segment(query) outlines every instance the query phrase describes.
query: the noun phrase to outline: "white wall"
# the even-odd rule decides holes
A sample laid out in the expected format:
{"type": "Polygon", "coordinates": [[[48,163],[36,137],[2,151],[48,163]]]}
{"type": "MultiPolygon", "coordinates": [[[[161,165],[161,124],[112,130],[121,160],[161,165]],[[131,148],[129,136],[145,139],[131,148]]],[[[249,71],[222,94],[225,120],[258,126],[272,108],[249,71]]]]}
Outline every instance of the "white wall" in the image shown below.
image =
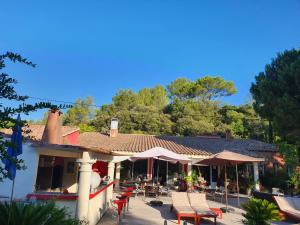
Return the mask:
{"type": "Polygon", "coordinates": [[[88,219],[90,225],[94,225],[97,224],[108,208],[109,206],[110,201],[109,196],[110,196],[109,192],[113,192],[112,191],[113,186],[111,184],[111,186],[107,188],[107,189],[100,193],[92,199],[89,200],[89,204],[88,219]]]}
{"type": "MultiPolygon", "coordinates": [[[[25,164],[26,168],[25,170],[17,170],[16,174],[15,183],[14,194],[14,198],[25,198],[27,194],[33,192],[36,179],[38,164],[39,155],[38,154],[36,150],[31,147],[30,143],[24,143],[23,146],[23,154],[19,156],[18,155],[18,159],[23,159],[25,164]]],[[[11,193],[12,186],[12,182],[10,179],[6,179],[2,182],[0,182],[0,195],[10,197],[11,193]]],[[[3,166],[2,162],[0,160],[1,166],[3,166]]]]}
{"type": "Polygon", "coordinates": [[[76,210],[77,200],[55,200],[55,205],[60,208],[65,208],[66,212],[69,214],[70,218],[75,218],[76,214],[76,210]]]}

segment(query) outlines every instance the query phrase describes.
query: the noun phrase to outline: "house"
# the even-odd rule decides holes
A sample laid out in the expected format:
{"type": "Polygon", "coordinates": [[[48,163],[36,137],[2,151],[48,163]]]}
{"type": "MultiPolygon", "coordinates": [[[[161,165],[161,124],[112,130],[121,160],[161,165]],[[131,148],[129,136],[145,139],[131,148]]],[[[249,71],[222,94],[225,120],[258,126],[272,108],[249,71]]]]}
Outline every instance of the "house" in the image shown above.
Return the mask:
{"type": "MultiPolygon", "coordinates": [[[[30,125],[29,128],[32,132],[28,135],[23,136],[29,140],[24,143],[24,150],[21,156],[25,163],[27,169],[18,171],[15,182],[15,198],[25,198],[43,200],[54,199],[57,205],[66,206],[71,215],[83,219],[88,220],[90,224],[96,224],[106,210],[112,197],[113,185],[118,188],[121,176],[121,167],[128,163],[127,159],[135,153],[144,151],[157,146],[162,147],[186,156],[194,161],[198,161],[224,149],[248,155],[266,158],[265,163],[261,165],[253,164],[255,182],[259,177],[259,169],[262,173],[265,169],[279,163],[284,163],[278,153],[276,146],[255,140],[244,140],[232,139],[229,133],[223,138],[216,136],[200,136],[196,137],[166,136],[139,134],[119,134],[118,129],[118,120],[112,120],[110,134],[103,134],[96,132],[90,132],[80,133],[78,128],[61,126],[61,112],[53,110],[49,110],[47,125],[30,125]],[[90,185],[95,172],[106,180],[98,187],[91,190],[90,185]]],[[[155,162],[148,158],[134,168],[144,174],[151,180],[155,162]]],[[[0,196],[9,196],[12,183],[9,179],[0,184],[0,196]]],[[[186,174],[191,174],[193,162],[175,169],[183,170],[186,174]]],[[[210,182],[214,181],[212,174],[220,173],[220,168],[210,167],[208,171],[210,182]]],[[[3,135],[10,135],[12,131],[2,130],[3,135]]],[[[174,169],[175,165],[169,165],[174,169]]],[[[123,172],[131,172],[127,170],[123,172]]]]}
{"type": "MultiPolygon", "coordinates": [[[[113,194],[114,160],[118,160],[118,157],[113,157],[108,151],[91,149],[81,146],[75,145],[74,140],[77,140],[79,135],[79,129],[70,127],[61,126],[61,113],[56,110],[49,110],[48,119],[46,126],[38,125],[32,125],[27,128],[33,131],[29,134],[24,133],[25,141],[23,145],[23,153],[19,158],[23,159],[27,169],[18,171],[15,180],[14,199],[49,200],[54,200],[58,206],[66,207],[70,216],[88,221],[92,225],[97,223],[108,207],[113,194]],[[99,173],[106,177],[100,185],[91,189],[91,184],[93,180],[99,178],[99,173]]],[[[0,194],[1,198],[10,197],[12,186],[12,181],[6,178],[0,185],[0,194]]],[[[1,133],[6,136],[10,135],[12,131],[4,130],[1,133]]]]}
{"type": "MultiPolygon", "coordinates": [[[[144,134],[119,134],[117,130],[108,134],[102,134],[98,132],[88,132],[80,134],[78,138],[77,144],[84,147],[99,149],[107,151],[114,155],[129,157],[136,153],[144,151],[157,146],[162,147],[186,156],[194,161],[198,161],[216,153],[227,150],[251,156],[265,159],[265,162],[253,165],[255,170],[258,170],[253,174],[264,174],[265,170],[284,165],[284,162],[275,145],[256,140],[238,139],[233,139],[230,133],[227,133],[225,138],[221,138],[220,136],[198,136],[194,137],[180,136],[152,135],[144,134]]],[[[148,162],[143,164],[139,163],[139,167],[147,168],[147,171],[140,171],[147,175],[147,177],[151,179],[153,167],[153,160],[148,158],[148,162]]],[[[211,168],[206,168],[206,176],[210,183],[213,181],[213,174],[219,174],[215,176],[219,176],[220,168],[209,167],[211,168]]],[[[182,169],[186,174],[190,174],[192,170],[192,165],[189,164],[182,167],[182,169]]],[[[123,162],[121,162],[116,165],[120,167],[123,162]]],[[[254,177],[257,182],[258,176],[254,177]]],[[[253,169],[250,167],[249,171],[253,169]]]]}

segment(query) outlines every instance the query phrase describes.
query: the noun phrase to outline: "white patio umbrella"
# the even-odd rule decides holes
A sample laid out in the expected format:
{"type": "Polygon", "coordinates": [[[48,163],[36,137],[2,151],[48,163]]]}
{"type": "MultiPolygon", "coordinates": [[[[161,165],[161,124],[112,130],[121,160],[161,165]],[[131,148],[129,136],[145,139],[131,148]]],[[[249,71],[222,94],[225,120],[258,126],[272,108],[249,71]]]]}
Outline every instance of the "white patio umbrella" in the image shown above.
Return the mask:
{"type": "MultiPolygon", "coordinates": [[[[181,155],[164,148],[160,147],[155,147],[140,153],[136,153],[134,156],[130,157],[131,162],[132,161],[136,161],[136,160],[152,158],[165,161],[174,163],[178,162],[182,164],[187,164],[185,163],[191,162],[191,160],[185,156],[181,155]]],[[[157,182],[158,180],[159,168],[159,164],[157,162],[157,182]]]]}
{"type": "Polygon", "coordinates": [[[239,204],[239,193],[238,174],[237,165],[240,164],[254,162],[261,162],[265,159],[252,157],[249,156],[233,152],[226,150],[225,150],[221,152],[211,156],[208,158],[200,161],[199,163],[209,165],[220,165],[225,167],[225,178],[224,182],[225,190],[226,210],[227,210],[228,206],[228,201],[227,180],[227,175],[226,166],[235,166],[236,172],[237,184],[237,188],[238,206],[239,204]]]}

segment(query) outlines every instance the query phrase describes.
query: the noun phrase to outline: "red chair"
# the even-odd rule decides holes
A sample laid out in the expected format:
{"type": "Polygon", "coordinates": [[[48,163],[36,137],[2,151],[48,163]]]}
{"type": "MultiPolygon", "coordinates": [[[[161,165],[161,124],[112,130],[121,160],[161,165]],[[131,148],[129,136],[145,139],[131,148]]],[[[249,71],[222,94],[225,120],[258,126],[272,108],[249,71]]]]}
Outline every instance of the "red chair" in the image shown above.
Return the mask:
{"type": "Polygon", "coordinates": [[[126,199],[127,201],[127,212],[129,209],[129,201],[131,196],[132,198],[132,192],[124,192],[126,193],[121,193],[121,195],[117,197],[120,199],[126,199]]]}
{"type": "Polygon", "coordinates": [[[134,190],[134,188],[132,187],[128,187],[124,190],[127,192],[133,192],[134,190]]]}
{"type": "Polygon", "coordinates": [[[113,200],[112,203],[117,205],[118,222],[118,225],[121,221],[121,218],[122,210],[125,209],[126,205],[126,201],[127,203],[126,199],[121,199],[117,200],[113,200]]]}

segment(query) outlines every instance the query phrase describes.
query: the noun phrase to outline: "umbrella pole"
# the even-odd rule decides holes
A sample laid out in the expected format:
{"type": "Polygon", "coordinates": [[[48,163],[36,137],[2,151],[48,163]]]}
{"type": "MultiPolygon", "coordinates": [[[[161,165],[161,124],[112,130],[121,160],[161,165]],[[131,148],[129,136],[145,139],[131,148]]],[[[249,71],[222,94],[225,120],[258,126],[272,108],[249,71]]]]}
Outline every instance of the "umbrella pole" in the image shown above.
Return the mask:
{"type": "Polygon", "coordinates": [[[226,163],[225,166],[225,183],[224,181],[225,189],[225,193],[226,207],[226,212],[228,209],[228,197],[227,182],[227,176],[226,167],[226,163]]]}
{"type": "Polygon", "coordinates": [[[132,173],[131,176],[133,180],[134,170],[134,162],[133,160],[132,169],[132,173]]]}
{"type": "Polygon", "coordinates": [[[157,159],[157,186],[159,182],[159,156],[157,159]]]}
{"type": "Polygon", "coordinates": [[[240,207],[240,203],[239,192],[239,187],[238,172],[238,167],[236,163],[236,176],[237,182],[236,180],[237,186],[237,193],[238,203],[238,207],[240,207]]]}
{"type": "Polygon", "coordinates": [[[166,163],[166,183],[168,186],[168,160],[166,163]]]}
{"type": "Polygon", "coordinates": [[[152,183],[154,186],[154,167],[153,169],[154,165],[154,158],[152,158],[152,183]]]}

